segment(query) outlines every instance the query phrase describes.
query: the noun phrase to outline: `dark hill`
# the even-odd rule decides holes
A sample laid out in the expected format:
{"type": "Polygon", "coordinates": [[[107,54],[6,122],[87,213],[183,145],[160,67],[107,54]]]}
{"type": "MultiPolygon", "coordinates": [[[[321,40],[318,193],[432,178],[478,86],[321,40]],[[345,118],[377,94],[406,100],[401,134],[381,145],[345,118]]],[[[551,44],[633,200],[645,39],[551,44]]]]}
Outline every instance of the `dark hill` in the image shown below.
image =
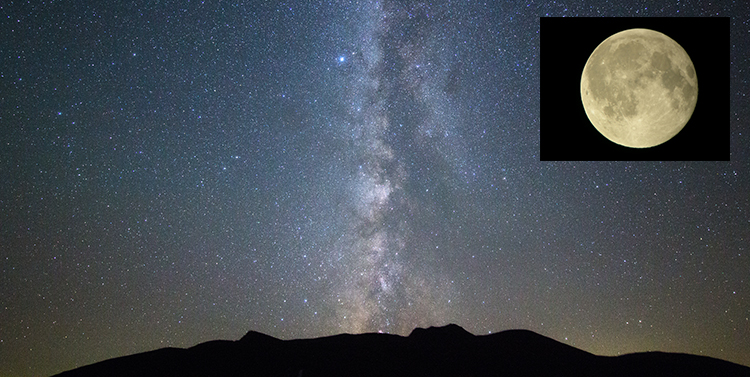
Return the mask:
{"type": "Polygon", "coordinates": [[[746,376],[750,377],[750,368],[717,359],[694,355],[653,352],[610,357],[597,356],[527,330],[512,330],[484,336],[475,336],[455,324],[444,327],[414,330],[408,337],[375,333],[355,335],[345,334],[319,338],[283,341],[252,330],[238,341],[210,341],[187,349],[169,348],[107,360],[59,374],[64,377],[113,376],[396,376],[746,376]]]}

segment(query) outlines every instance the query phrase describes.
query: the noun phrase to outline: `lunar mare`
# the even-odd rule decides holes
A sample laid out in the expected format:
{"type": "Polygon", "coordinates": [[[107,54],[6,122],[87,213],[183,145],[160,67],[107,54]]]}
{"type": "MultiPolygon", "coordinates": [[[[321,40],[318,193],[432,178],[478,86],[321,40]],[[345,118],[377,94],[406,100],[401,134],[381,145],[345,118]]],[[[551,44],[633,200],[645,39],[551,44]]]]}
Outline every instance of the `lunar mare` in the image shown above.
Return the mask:
{"type": "Polygon", "coordinates": [[[615,34],[603,41],[593,52],[585,65],[581,79],[581,97],[587,116],[596,129],[609,140],[624,146],[636,148],[648,148],[664,143],[681,131],[691,117],[697,103],[698,83],[694,65],[685,50],[676,42],[664,34],[649,29],[630,29],[615,34]]]}

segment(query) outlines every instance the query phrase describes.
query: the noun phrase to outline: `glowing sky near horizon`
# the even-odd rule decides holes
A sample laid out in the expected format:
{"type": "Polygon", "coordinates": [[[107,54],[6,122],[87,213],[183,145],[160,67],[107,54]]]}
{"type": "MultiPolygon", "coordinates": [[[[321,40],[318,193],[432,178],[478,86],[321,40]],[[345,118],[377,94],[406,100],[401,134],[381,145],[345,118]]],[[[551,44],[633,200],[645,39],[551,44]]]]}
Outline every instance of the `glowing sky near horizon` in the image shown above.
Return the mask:
{"type": "Polygon", "coordinates": [[[610,355],[651,350],[704,354],[750,366],[750,252],[750,156],[748,152],[750,9],[742,5],[644,7],[630,1],[576,6],[557,2],[492,4],[373,1],[307,2],[261,5],[190,2],[149,4],[10,4],[0,6],[0,172],[0,303],[0,375],[48,375],[109,358],[168,346],[187,347],[211,339],[238,339],[250,329],[285,339],[377,331],[407,335],[413,328],[455,323],[476,335],[523,327],[593,353],[610,355]],[[731,162],[539,162],[540,16],[731,16],[731,162]]]}

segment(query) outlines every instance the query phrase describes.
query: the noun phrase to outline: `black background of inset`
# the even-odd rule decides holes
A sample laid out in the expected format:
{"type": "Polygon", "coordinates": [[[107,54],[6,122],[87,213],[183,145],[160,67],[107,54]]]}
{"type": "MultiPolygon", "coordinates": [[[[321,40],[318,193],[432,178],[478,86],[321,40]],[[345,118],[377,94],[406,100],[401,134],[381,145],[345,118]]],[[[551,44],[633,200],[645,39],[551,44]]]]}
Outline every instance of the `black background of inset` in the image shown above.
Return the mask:
{"type": "Polygon", "coordinates": [[[635,161],[709,161],[730,160],[729,57],[729,18],[675,18],[540,18],[540,159],[544,161],[624,160],[635,161]],[[698,99],[693,115],[681,132],[667,142],[651,148],[628,148],[610,141],[598,132],[587,118],[580,96],[580,80],[583,69],[590,55],[600,43],[613,34],[632,28],[646,28],[661,32],[673,39],[685,49],[695,66],[699,86],[698,99]]]}

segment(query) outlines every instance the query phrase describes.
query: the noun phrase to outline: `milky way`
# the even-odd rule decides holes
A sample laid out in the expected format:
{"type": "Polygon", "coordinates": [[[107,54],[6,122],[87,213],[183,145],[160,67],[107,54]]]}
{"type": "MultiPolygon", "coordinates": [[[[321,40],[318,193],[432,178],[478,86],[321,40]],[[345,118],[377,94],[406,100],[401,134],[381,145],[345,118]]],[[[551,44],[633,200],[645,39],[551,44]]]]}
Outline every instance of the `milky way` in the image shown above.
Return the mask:
{"type": "Polygon", "coordinates": [[[445,100],[443,93],[433,94],[433,88],[444,78],[434,72],[443,69],[440,63],[427,59],[425,51],[431,37],[427,24],[431,23],[429,9],[423,6],[403,9],[384,9],[380,3],[371,3],[363,9],[364,19],[356,36],[359,42],[358,50],[351,56],[352,74],[347,76],[349,90],[341,102],[349,104],[346,132],[351,136],[351,170],[347,185],[350,211],[343,214],[349,223],[333,248],[330,262],[340,279],[333,293],[338,303],[336,321],[348,332],[380,331],[408,333],[416,324],[441,322],[442,302],[450,289],[429,270],[404,261],[404,253],[418,252],[420,247],[413,241],[410,219],[419,204],[403,189],[410,177],[405,164],[410,162],[392,143],[408,144],[413,143],[432,148],[432,133],[437,133],[442,140],[449,131],[447,124],[453,119],[445,119],[434,107],[447,107],[439,100],[445,100]],[[407,120],[398,121],[398,114],[436,114],[403,129],[407,120]],[[415,17],[420,21],[410,22],[415,17]]]}

